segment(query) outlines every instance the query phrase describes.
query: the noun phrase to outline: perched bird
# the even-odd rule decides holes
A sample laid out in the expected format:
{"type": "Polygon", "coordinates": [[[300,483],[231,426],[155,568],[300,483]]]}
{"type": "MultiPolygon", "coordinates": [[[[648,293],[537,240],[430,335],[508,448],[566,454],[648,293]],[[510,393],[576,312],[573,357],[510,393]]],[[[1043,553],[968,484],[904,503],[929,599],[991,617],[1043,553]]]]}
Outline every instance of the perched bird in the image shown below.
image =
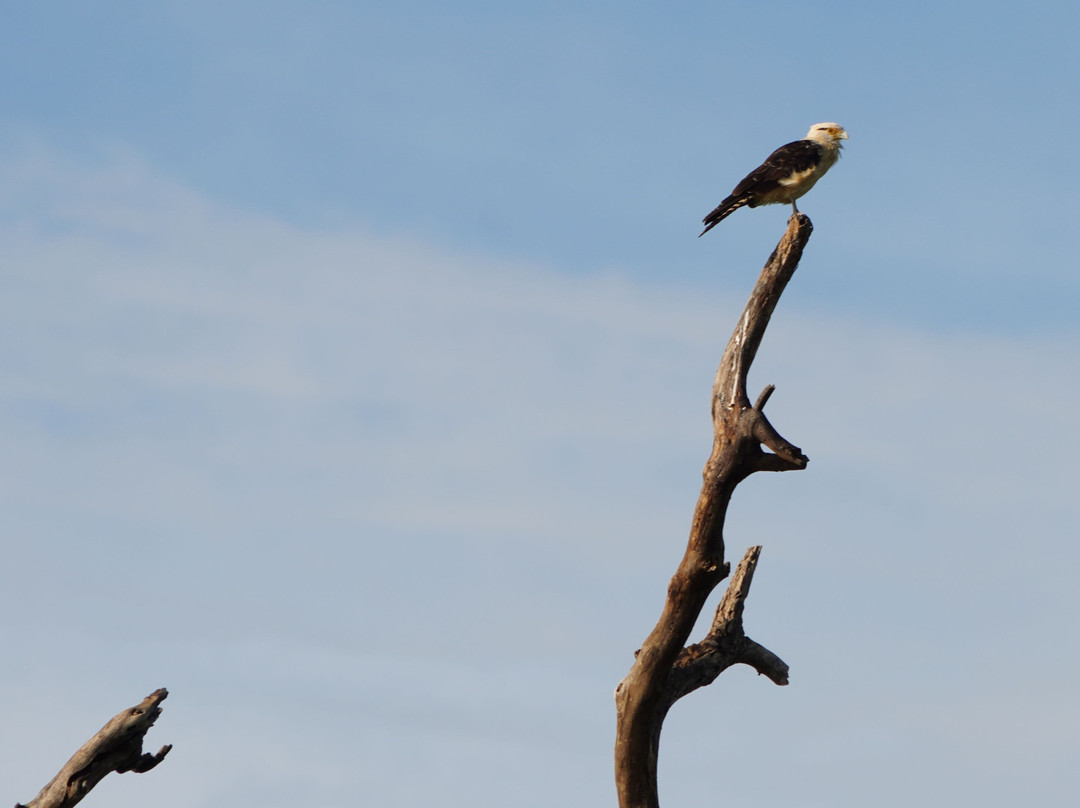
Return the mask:
{"type": "Polygon", "coordinates": [[[777,149],[763,163],[740,182],[728,197],[702,220],[706,227],[699,236],[704,234],[734,211],[745,206],[752,208],[767,204],[790,203],[797,214],[796,200],[806,194],[839,158],[843,140],[849,139],[846,131],[837,123],[826,122],[813,125],[804,139],[789,143],[777,149]]]}

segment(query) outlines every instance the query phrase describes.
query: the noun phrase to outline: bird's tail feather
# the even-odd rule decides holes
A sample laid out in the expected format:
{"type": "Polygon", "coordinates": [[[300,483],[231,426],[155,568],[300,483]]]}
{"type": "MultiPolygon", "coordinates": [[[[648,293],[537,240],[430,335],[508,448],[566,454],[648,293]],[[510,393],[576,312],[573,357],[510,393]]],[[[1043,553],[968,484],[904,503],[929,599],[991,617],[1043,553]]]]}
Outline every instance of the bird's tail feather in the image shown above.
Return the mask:
{"type": "Polygon", "coordinates": [[[749,201],[745,198],[737,198],[729,196],[725,199],[711,212],[703,219],[703,224],[706,225],[699,238],[736,210],[746,205],[749,201]]]}

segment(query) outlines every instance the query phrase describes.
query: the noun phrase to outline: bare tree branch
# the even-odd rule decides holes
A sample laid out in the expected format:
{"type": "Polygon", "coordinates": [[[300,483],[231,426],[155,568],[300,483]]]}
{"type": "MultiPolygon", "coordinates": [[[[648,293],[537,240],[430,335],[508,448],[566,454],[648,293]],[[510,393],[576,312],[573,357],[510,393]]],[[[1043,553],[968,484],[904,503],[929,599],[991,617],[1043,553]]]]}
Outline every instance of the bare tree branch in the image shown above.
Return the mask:
{"type": "Polygon", "coordinates": [[[172,747],[166,744],[154,755],[142,753],[142,739],[161,713],[160,703],[168,696],[167,689],[161,688],[150,694],[138,705],[116,715],[76,752],[49,784],[27,805],[16,804],[15,808],[70,808],[75,805],[108,774],[114,771],[120,773],[131,771],[139,773],[147,772],[163,760],[172,747]]]}
{"type": "Polygon", "coordinates": [[[709,685],[725,670],[735,664],[747,664],[779,685],[787,685],[788,667],[781,659],[745,635],[742,618],[745,602],[761,550],[760,545],[749,548],[736,570],[716,611],[710,631],[702,642],[687,647],[676,661],[666,692],[672,703],[698,688],[709,685]]]}
{"type": "Polygon", "coordinates": [[[660,731],[669,707],[679,698],[711,682],[731,664],[748,664],[777,684],[787,684],[788,667],[780,658],[743,634],[742,613],[761,547],[749,548],[716,612],[711,630],[700,644],[685,645],[710,593],[731,571],[725,557],[723,526],[731,496],[737,484],[754,472],[804,469],[809,461],[799,448],[782,437],[762,412],[775,388],[767,386],[752,407],[747,395],[747,375],[778,299],[794,273],[813,228],[807,216],[797,213],[789,219],[787,230],[764,267],[721,359],[712,390],[713,447],[703,473],[703,481],[684,557],[671,580],[660,619],[635,656],[634,665],[616,689],[617,729],[615,752],[616,782],[620,808],[658,808],[656,769],[660,731]]]}

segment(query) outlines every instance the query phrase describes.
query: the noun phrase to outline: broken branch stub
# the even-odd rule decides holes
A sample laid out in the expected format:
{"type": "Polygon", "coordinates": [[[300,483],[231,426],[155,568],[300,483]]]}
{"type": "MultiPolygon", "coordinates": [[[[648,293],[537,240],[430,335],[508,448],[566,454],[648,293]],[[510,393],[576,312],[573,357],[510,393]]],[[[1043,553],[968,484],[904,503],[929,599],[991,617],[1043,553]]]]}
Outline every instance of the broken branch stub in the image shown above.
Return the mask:
{"type": "Polygon", "coordinates": [[[27,805],[16,804],[15,808],[70,808],[75,805],[110,772],[147,772],[163,760],[172,747],[166,744],[155,754],[143,753],[142,744],[145,735],[161,713],[160,703],[168,696],[167,689],[161,688],[150,694],[139,704],[116,715],[76,752],[55,777],[27,805]]]}

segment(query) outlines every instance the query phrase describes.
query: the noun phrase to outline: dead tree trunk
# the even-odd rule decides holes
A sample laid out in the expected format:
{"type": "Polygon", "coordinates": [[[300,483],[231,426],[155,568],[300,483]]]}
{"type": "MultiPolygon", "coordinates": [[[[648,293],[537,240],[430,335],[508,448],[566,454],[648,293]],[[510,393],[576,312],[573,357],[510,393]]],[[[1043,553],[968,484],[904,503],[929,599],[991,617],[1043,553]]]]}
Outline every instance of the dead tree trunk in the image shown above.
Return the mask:
{"type": "Polygon", "coordinates": [[[166,745],[153,755],[142,752],[142,740],[161,712],[160,702],[168,696],[167,692],[163,687],[149,695],[139,705],[125,710],[114,717],[75,753],[55,777],[26,805],[16,804],[15,808],[70,808],[75,805],[108,774],[114,771],[120,773],[131,771],[142,773],[154,768],[170,751],[172,745],[166,745]]]}
{"type": "Polygon", "coordinates": [[[811,221],[803,214],[793,214],[782,238],[763,269],[722,357],[712,390],[713,448],[703,473],[704,483],[695,510],[686,553],[671,580],[661,618],[636,655],[632,668],[616,689],[617,731],[615,750],[616,782],[620,808],[658,808],[657,757],[662,722],[673,703],[686,694],[711,683],[722,671],[738,662],[749,665],[779,685],[787,684],[788,665],[769,651],[743,634],[742,613],[761,547],[751,547],[740,563],[717,610],[709,633],[699,644],[685,645],[711,591],[729,574],[730,566],[725,560],[723,529],[728,503],[737,484],[754,472],[804,469],[809,459],[796,447],[781,437],[762,412],[774,388],[767,386],[752,407],[747,394],[747,375],[776,303],[795,270],[812,231],[811,221]]]}

